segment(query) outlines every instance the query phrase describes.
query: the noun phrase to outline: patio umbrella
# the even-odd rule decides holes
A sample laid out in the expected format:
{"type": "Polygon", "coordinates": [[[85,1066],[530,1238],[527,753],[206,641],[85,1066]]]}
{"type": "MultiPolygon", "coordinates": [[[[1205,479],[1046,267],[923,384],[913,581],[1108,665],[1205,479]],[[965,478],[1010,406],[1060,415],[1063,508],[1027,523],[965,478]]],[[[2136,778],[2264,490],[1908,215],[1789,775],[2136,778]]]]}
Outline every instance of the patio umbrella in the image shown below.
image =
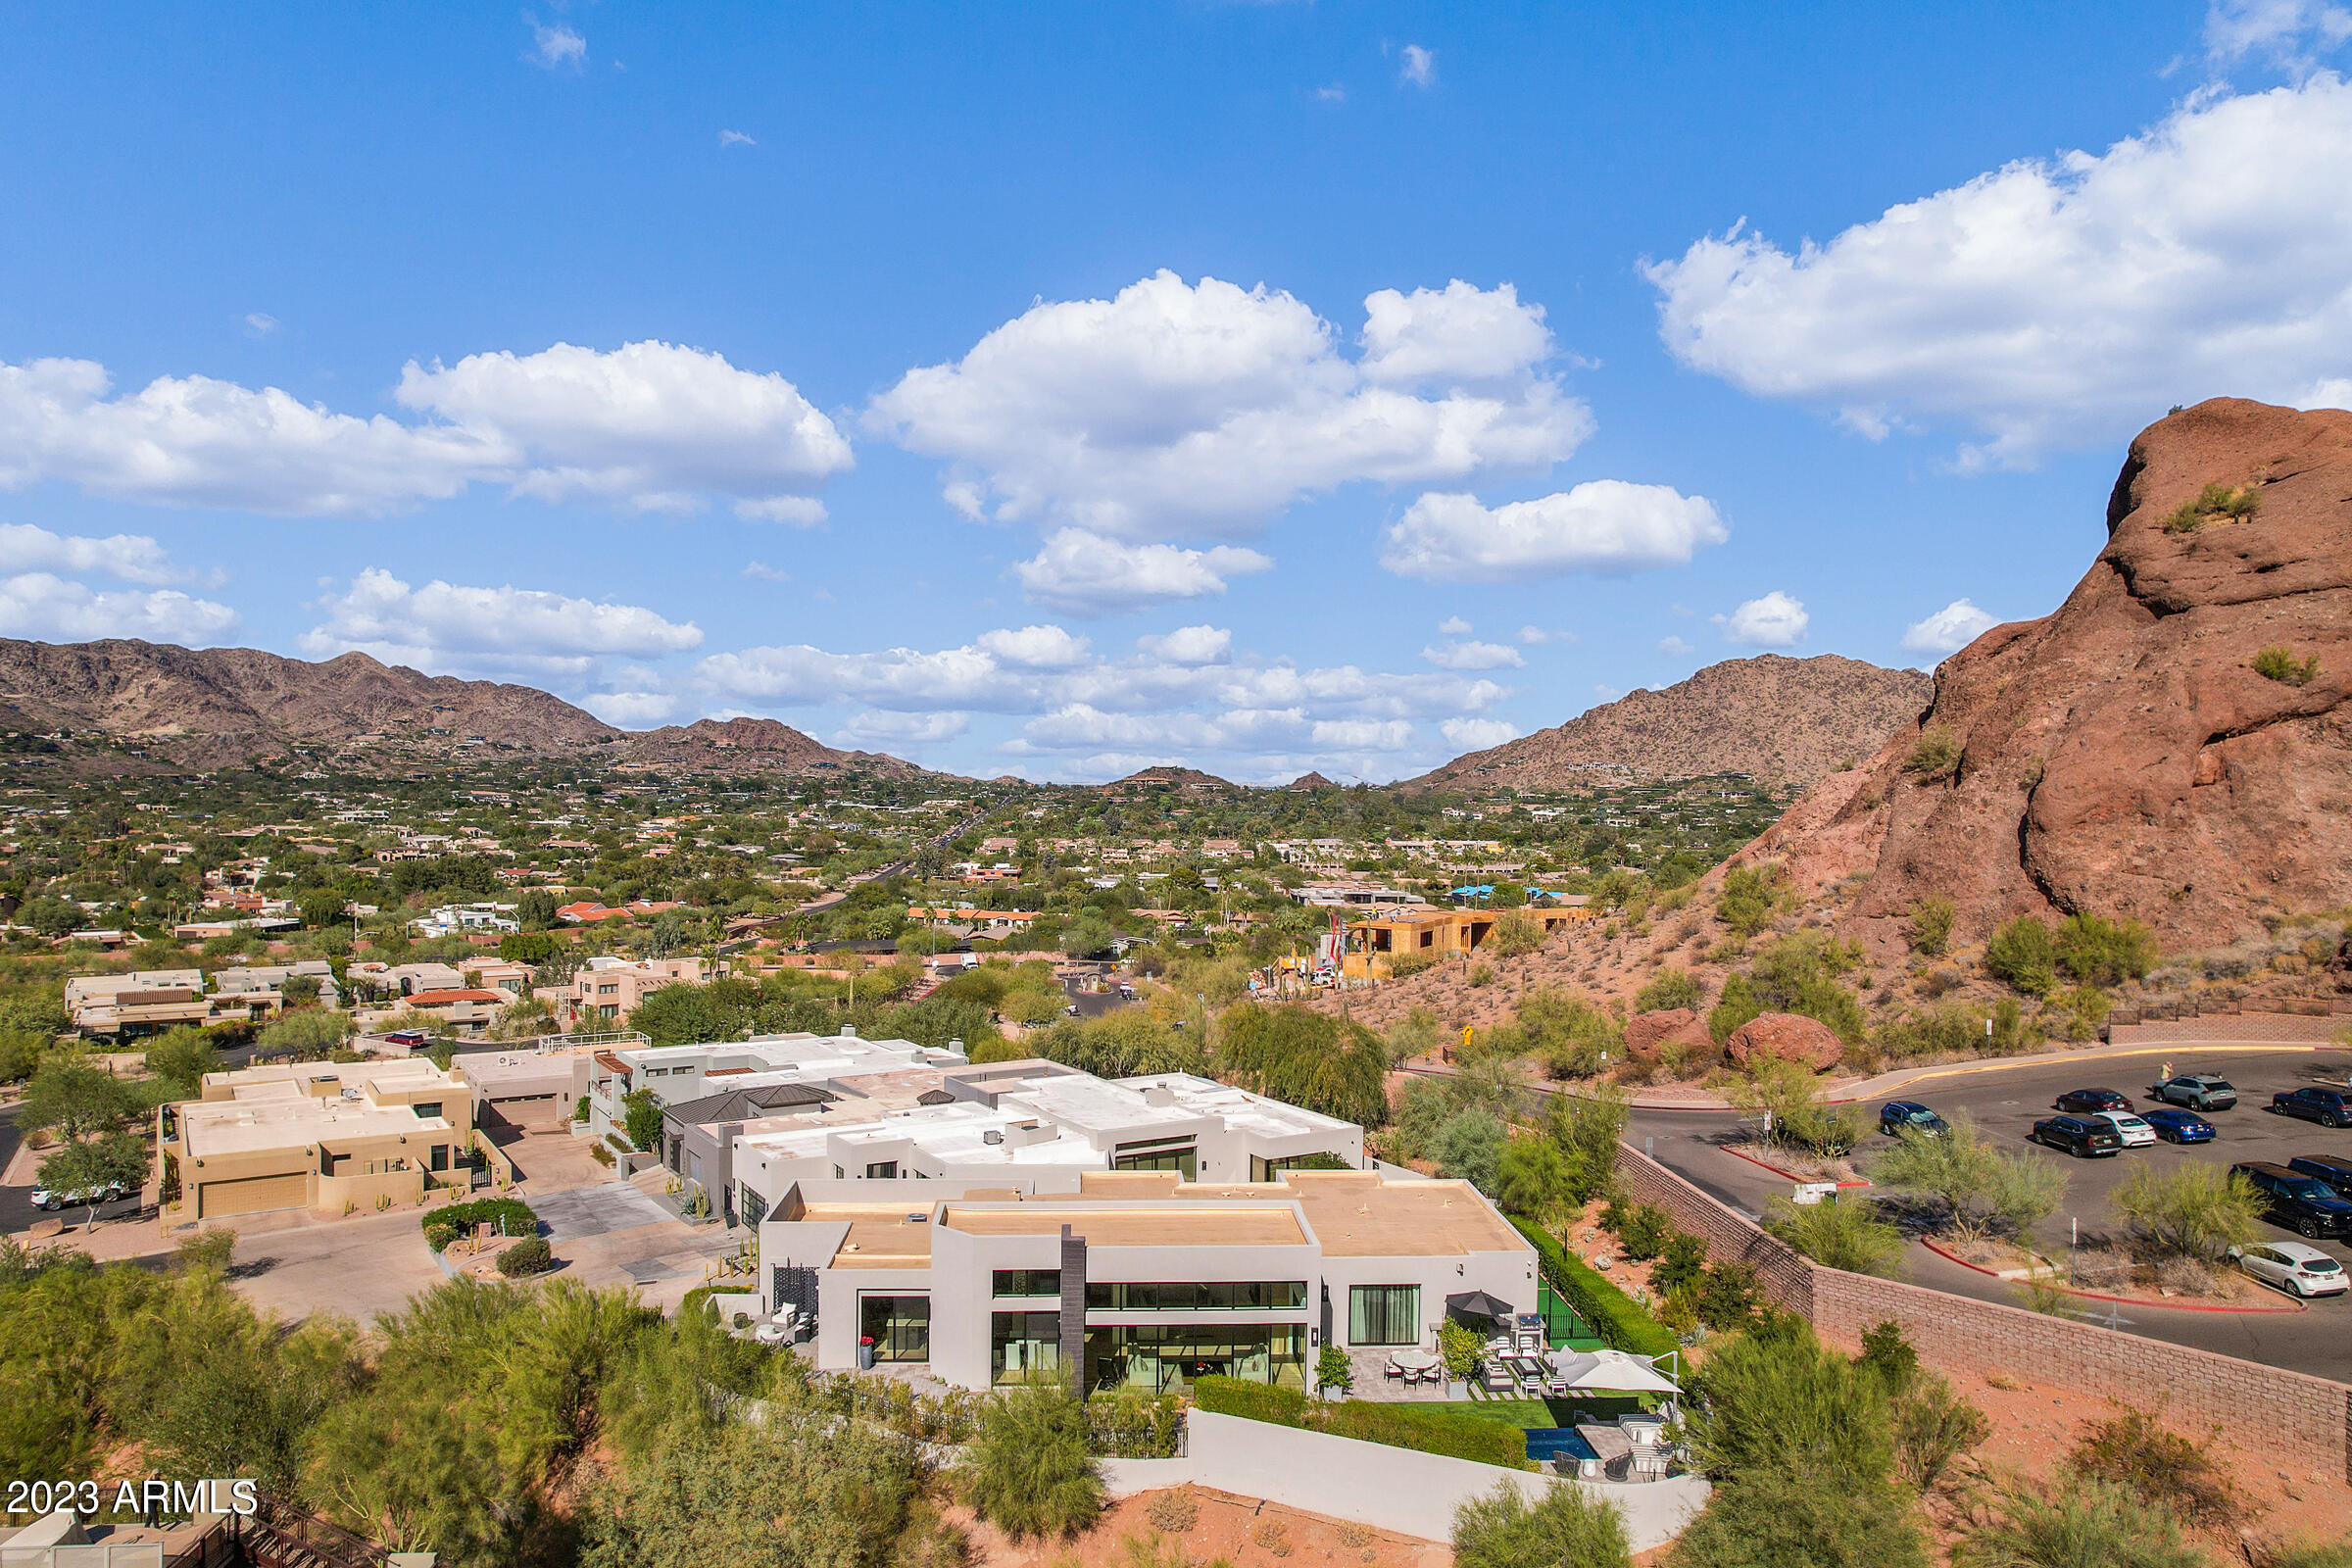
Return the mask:
{"type": "Polygon", "coordinates": [[[1579,1391],[1679,1394],[1679,1386],[1644,1358],[1611,1348],[1580,1352],[1560,1351],[1550,1357],[1551,1364],[1570,1390],[1579,1391]]]}
{"type": "Polygon", "coordinates": [[[1446,1297],[1446,1311],[1457,1315],[1499,1318],[1511,1315],[1514,1308],[1482,1290],[1446,1297]]]}

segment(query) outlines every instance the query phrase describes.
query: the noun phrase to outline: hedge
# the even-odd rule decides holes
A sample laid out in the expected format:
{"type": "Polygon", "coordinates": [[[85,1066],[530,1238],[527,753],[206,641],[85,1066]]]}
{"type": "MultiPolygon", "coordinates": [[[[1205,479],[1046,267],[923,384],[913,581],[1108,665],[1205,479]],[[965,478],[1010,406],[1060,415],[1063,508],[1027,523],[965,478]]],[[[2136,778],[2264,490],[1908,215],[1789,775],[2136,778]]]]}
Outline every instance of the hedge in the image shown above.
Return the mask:
{"type": "Polygon", "coordinates": [[[420,1225],[433,1251],[442,1251],[449,1243],[480,1223],[492,1223],[502,1235],[531,1236],[537,1234],[538,1220],[533,1210],[521,1200],[510,1198],[492,1198],[432,1208],[420,1216],[420,1225]]]}
{"type": "Polygon", "coordinates": [[[1647,1357],[1663,1355],[1680,1348],[1678,1338],[1605,1277],[1590,1267],[1547,1231],[1517,1216],[1506,1216],[1537,1250],[1542,1277],[1588,1320],[1607,1346],[1647,1357]]]}
{"type": "Polygon", "coordinates": [[[1526,1433],[1516,1426],[1466,1413],[1412,1405],[1354,1400],[1311,1404],[1300,1391],[1213,1375],[1193,1380],[1194,1399],[1201,1410],[1509,1468],[1527,1468],[1526,1433]]]}

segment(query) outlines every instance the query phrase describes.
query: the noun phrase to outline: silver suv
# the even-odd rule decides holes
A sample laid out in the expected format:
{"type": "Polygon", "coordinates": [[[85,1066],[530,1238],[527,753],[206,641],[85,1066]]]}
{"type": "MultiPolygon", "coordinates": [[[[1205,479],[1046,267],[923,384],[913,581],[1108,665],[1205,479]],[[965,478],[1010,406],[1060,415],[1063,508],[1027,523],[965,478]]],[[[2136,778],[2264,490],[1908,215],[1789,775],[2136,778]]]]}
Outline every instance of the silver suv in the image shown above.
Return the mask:
{"type": "Polygon", "coordinates": [[[2175,1104],[2204,1111],[2233,1108],[2237,1102],[2237,1093],[2230,1083],[2217,1075],[2199,1073],[2177,1076],[2155,1088],[2152,1097],[2175,1104]]]}

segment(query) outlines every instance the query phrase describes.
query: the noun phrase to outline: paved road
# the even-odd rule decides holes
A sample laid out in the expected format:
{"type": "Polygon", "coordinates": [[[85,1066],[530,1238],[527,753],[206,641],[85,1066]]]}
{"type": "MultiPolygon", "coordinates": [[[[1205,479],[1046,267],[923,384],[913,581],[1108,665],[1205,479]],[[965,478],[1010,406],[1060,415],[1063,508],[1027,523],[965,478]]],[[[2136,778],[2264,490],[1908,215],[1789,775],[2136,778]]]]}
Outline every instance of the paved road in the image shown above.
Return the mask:
{"type": "MultiPolygon", "coordinates": [[[[0,1234],[20,1233],[36,1221],[52,1215],[34,1207],[30,1200],[31,1186],[0,1186],[0,1234]]],[[[18,1106],[0,1112],[0,1170],[5,1170],[22,1141],[16,1125],[18,1106]]],[[[136,1194],[128,1198],[97,1206],[100,1219],[123,1218],[136,1213],[140,1206],[136,1194]]],[[[89,1214],[85,1206],[56,1211],[54,1216],[77,1225],[89,1214]]]]}
{"type": "MultiPolygon", "coordinates": [[[[2352,1132],[2274,1116],[2262,1109],[2274,1092],[2327,1079],[2341,1083],[2346,1059],[2336,1054],[2304,1051],[2218,1055],[2208,1064],[2185,1050],[2174,1059],[2175,1072],[2212,1070],[2228,1078],[2241,1091],[2241,1107],[2210,1116],[2220,1134],[2211,1145],[2132,1150],[2114,1158],[2076,1160],[2024,1141],[2056,1095],[2072,1088],[2115,1088],[2144,1106],[2157,1061],[2065,1063],[1958,1076],[1924,1085],[1915,1097],[1946,1115],[1965,1108],[1996,1143],[2058,1162],[2071,1176],[2066,1201],[2036,1236],[2051,1256],[2064,1257],[2071,1220],[2079,1220],[2085,1245],[2104,1236],[2111,1222],[2106,1200],[2137,1164],[2194,1161],[2225,1165],[2247,1159],[2282,1160],[2302,1152],[2352,1154],[2352,1132]]],[[[2308,1313],[2271,1316],[2120,1307],[2129,1332],[2352,1382],[2352,1296],[2315,1302],[2308,1313]]],[[[1688,1112],[1636,1109],[1630,1116],[1628,1140],[1724,1202],[1751,1216],[1759,1215],[1768,1196],[1788,1193],[1789,1184],[1717,1147],[1742,1126],[1737,1112],[1688,1112]]],[[[1960,1295],[2009,1301],[2010,1288],[1913,1246],[1908,1259],[1910,1280],[1960,1295]]],[[[2352,1251],[2352,1244],[2322,1244],[2340,1257],[2352,1251]]]]}

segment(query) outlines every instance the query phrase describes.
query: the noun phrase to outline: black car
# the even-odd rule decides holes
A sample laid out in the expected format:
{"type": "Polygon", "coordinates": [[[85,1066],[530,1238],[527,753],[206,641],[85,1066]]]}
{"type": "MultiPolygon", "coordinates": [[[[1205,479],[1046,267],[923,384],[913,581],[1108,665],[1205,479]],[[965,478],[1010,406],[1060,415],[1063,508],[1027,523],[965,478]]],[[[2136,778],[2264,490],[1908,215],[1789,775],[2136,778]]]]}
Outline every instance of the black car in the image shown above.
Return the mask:
{"type": "Polygon", "coordinates": [[[2302,1155],[2287,1160],[2287,1168],[2291,1171],[2317,1179],[2334,1191],[2337,1196],[2352,1201],[2352,1157],[2302,1155]]]}
{"type": "Polygon", "coordinates": [[[2237,1102],[2237,1093],[2230,1082],[2214,1074],[2196,1073],[2177,1076],[2154,1088],[2152,1098],[2195,1110],[2216,1110],[2233,1108],[2237,1102]]]}
{"type": "Polygon", "coordinates": [[[2058,1115],[2035,1122],[2031,1136],[2033,1140],[2078,1157],[2090,1157],[2119,1154],[2122,1148],[2121,1135],[2110,1122],[2075,1115],[2058,1115]]]}
{"type": "Polygon", "coordinates": [[[2326,1182],[2274,1162],[2233,1164],[2230,1174],[2246,1176],[2264,1196],[2270,1220],[2309,1239],[2352,1233],[2352,1202],[2340,1198],[2326,1182]]]}
{"type": "Polygon", "coordinates": [[[2100,1088],[2070,1091],[2057,1097],[2052,1109],[2075,1115],[2092,1115],[2107,1111],[2131,1112],[2134,1105],[2129,1098],[2114,1090],[2100,1088]]]}
{"type": "Polygon", "coordinates": [[[1896,1101],[1883,1104],[1880,1115],[1881,1132],[1887,1136],[1899,1137],[1906,1129],[1930,1137],[1941,1137],[1948,1129],[1948,1124],[1933,1110],[1921,1103],[1896,1101]]]}
{"type": "Polygon", "coordinates": [[[2314,1120],[2326,1126],[2338,1127],[2352,1126],[2352,1092],[2328,1088],[2308,1087],[2294,1091],[2275,1094],[2271,1106],[2272,1112],[2314,1120]]]}

